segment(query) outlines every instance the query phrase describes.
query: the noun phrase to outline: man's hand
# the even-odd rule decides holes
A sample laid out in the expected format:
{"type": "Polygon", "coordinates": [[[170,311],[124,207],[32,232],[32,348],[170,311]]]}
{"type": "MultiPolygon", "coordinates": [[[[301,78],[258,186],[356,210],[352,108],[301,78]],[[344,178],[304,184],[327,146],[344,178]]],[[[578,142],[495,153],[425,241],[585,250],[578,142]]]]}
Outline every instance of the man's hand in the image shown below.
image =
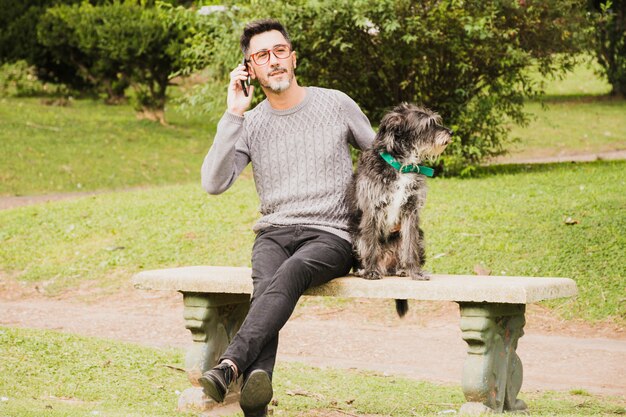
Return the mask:
{"type": "Polygon", "coordinates": [[[250,106],[254,90],[254,86],[250,85],[248,88],[248,97],[245,96],[240,82],[247,80],[248,74],[244,65],[241,64],[230,73],[230,81],[227,98],[227,107],[229,112],[241,116],[250,106]]]}

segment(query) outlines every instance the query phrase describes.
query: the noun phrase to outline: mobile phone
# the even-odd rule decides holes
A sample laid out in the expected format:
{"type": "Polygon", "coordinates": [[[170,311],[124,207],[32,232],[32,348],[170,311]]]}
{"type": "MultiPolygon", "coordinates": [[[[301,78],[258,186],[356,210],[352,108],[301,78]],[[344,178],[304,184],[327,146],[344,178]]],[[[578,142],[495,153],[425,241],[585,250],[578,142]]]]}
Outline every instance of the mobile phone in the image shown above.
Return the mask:
{"type": "MultiPolygon", "coordinates": [[[[242,80],[241,81],[241,86],[243,90],[245,97],[248,97],[248,87],[250,84],[250,78],[249,73],[246,81],[242,80]]],[[[247,71],[247,63],[245,57],[244,57],[242,61],[242,66],[243,64],[246,68],[246,73],[247,71]]]]}

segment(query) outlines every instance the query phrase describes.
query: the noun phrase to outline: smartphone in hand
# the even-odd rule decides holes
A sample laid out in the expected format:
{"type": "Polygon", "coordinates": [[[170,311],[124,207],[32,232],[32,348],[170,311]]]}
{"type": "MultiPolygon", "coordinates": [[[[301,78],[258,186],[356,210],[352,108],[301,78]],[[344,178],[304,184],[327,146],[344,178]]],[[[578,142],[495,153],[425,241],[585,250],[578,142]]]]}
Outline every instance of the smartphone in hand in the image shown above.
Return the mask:
{"type": "MultiPolygon", "coordinates": [[[[250,84],[250,78],[249,73],[246,81],[242,80],[241,81],[241,86],[245,97],[248,97],[248,87],[250,84]]],[[[244,57],[242,61],[242,66],[243,64],[246,68],[246,73],[247,71],[247,63],[245,57],[244,57]]]]}

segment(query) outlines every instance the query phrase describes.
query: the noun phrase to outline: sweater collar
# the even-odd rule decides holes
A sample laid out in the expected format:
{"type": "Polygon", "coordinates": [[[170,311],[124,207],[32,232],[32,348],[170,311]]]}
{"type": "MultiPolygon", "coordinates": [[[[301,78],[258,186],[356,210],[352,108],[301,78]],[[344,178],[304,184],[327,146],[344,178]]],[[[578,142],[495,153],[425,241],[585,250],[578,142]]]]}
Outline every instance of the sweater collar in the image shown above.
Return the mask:
{"type": "Polygon", "coordinates": [[[282,110],[278,110],[274,109],[266,98],[263,102],[265,110],[273,114],[280,116],[289,115],[297,112],[306,106],[310,101],[314,90],[308,87],[304,87],[306,92],[304,99],[299,103],[297,105],[287,109],[282,110]]]}

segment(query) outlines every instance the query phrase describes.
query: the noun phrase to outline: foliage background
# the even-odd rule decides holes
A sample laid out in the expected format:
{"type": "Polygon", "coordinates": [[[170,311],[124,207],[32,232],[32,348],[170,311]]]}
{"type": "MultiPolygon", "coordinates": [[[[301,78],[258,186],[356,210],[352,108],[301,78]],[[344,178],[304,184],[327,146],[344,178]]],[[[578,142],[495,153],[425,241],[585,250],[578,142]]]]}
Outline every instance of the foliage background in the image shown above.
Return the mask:
{"type": "MultiPolygon", "coordinates": [[[[219,35],[194,38],[185,54],[189,72],[208,65],[212,87],[202,87],[195,94],[208,96],[207,109],[216,109],[213,97],[218,85],[227,86],[227,75],[241,58],[237,42],[244,23],[251,20],[270,16],[279,19],[289,31],[299,58],[297,73],[302,84],[341,89],[356,100],[375,124],[385,112],[402,101],[422,103],[436,110],[455,131],[457,140],[450,146],[441,162],[447,172],[468,173],[481,161],[504,153],[509,122],[524,124],[528,119],[523,110],[523,100],[541,93],[541,85],[534,82],[527,74],[532,66],[543,75],[561,73],[574,63],[573,54],[581,51],[586,45],[588,25],[584,11],[585,2],[577,0],[525,1],[504,0],[495,2],[445,0],[441,1],[374,0],[302,0],[290,2],[251,0],[234,4],[224,12],[208,16],[219,35]]],[[[203,100],[193,97],[193,105],[203,100]]]]}

